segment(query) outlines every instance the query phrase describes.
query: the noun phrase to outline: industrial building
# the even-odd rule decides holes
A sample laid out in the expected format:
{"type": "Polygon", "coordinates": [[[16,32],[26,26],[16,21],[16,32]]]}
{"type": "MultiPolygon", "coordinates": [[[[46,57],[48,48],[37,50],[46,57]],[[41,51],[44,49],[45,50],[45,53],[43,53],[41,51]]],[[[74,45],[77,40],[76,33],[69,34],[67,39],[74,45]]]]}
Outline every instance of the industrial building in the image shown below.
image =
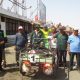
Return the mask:
{"type": "Polygon", "coordinates": [[[26,20],[28,19],[18,14],[16,14],[12,12],[7,10],[0,7],[0,21],[1,29],[5,31],[4,32],[8,35],[12,35],[16,33],[17,31],[17,27],[20,25],[24,27],[25,31],[30,32],[31,32],[32,28],[32,25],[30,20],[26,20]]]}

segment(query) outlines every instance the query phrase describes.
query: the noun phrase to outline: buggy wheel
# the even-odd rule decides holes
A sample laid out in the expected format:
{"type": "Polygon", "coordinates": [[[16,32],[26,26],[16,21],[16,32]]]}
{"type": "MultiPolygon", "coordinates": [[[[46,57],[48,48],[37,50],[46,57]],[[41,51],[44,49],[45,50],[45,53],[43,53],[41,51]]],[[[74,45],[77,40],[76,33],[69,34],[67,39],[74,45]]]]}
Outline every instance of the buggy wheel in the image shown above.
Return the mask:
{"type": "Polygon", "coordinates": [[[22,64],[23,66],[22,60],[19,64],[19,68],[20,72],[24,77],[26,73],[27,72],[23,72],[22,69],[22,64]]]}
{"type": "Polygon", "coordinates": [[[21,71],[20,72],[24,77],[26,73],[21,71]]]}
{"type": "Polygon", "coordinates": [[[47,63],[45,64],[44,64],[43,68],[43,72],[44,74],[49,76],[53,74],[53,68],[52,64],[47,63]]]}
{"type": "Polygon", "coordinates": [[[29,66],[31,65],[28,65],[23,62],[21,62],[20,65],[20,72],[23,76],[28,75],[29,75],[31,67],[29,66]]]}
{"type": "Polygon", "coordinates": [[[50,76],[54,75],[53,71],[55,71],[51,68],[47,69],[44,71],[43,72],[45,75],[50,76]]]}

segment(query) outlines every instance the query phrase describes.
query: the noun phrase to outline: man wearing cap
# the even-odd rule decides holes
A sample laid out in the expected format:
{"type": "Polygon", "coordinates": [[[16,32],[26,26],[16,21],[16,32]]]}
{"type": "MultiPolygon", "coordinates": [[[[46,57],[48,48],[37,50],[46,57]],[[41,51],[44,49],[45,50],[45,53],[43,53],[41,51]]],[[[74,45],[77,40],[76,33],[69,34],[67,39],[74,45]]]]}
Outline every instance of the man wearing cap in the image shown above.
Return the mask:
{"type": "Polygon", "coordinates": [[[18,28],[18,32],[16,34],[15,44],[16,46],[16,59],[17,65],[19,60],[19,56],[20,50],[22,50],[25,46],[25,45],[27,42],[27,33],[26,35],[22,26],[19,26],[18,28]]]}
{"type": "Polygon", "coordinates": [[[74,69],[73,68],[73,64],[74,56],[76,55],[77,64],[77,68],[80,69],[80,35],[78,33],[78,29],[76,28],[74,28],[73,33],[74,34],[70,35],[68,41],[70,49],[69,48],[70,52],[70,70],[74,69]]]}

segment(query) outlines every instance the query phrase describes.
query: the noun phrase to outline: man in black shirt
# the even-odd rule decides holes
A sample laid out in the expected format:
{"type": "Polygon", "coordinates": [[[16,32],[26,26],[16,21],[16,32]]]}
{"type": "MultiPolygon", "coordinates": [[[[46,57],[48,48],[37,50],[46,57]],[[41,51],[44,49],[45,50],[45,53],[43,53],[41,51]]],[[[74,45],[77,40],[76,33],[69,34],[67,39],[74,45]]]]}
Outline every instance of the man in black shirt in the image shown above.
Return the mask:
{"type": "Polygon", "coordinates": [[[2,62],[2,56],[4,49],[4,33],[2,29],[1,31],[1,24],[0,27],[0,71],[4,70],[2,68],[2,64],[1,66],[2,62]]]}

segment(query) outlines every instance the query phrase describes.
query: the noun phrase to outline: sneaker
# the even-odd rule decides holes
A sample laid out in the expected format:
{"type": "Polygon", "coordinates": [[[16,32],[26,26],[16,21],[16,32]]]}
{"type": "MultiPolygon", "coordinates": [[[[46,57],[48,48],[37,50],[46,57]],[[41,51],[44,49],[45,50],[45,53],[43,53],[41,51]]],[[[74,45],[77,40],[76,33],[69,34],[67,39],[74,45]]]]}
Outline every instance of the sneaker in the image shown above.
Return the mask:
{"type": "Polygon", "coordinates": [[[62,67],[63,65],[64,64],[59,64],[59,67],[62,67]]]}
{"type": "Polygon", "coordinates": [[[17,66],[19,66],[19,62],[17,62],[17,66]]]}
{"type": "Polygon", "coordinates": [[[74,67],[73,65],[73,69],[76,70],[77,68],[76,64],[74,67]]]}
{"type": "Polygon", "coordinates": [[[62,66],[67,67],[67,64],[65,63],[62,64],[64,65],[62,66]]]}

